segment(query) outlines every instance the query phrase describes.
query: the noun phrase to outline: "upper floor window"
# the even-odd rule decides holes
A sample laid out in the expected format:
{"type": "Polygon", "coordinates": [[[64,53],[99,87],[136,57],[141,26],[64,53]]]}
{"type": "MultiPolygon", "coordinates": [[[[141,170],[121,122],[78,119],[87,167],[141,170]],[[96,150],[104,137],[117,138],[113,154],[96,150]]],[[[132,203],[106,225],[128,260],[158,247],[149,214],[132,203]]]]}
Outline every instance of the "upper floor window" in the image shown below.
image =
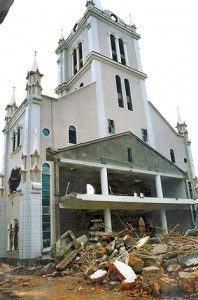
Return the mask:
{"type": "Polygon", "coordinates": [[[117,61],[117,57],[116,44],[114,35],[111,34],[110,37],[111,44],[112,58],[114,61],[117,61]]]}
{"type": "Polygon", "coordinates": [[[108,119],[108,127],[109,133],[114,134],[115,134],[115,125],[114,120],[112,120],[108,119]]]}
{"type": "Polygon", "coordinates": [[[170,149],[170,154],[171,160],[174,164],[176,161],[175,162],[175,157],[174,150],[173,149],[170,149]]]}
{"type": "Polygon", "coordinates": [[[121,63],[124,65],[126,65],[126,61],[124,47],[124,43],[121,38],[120,40],[119,38],[119,46],[121,59],[121,63]]]}
{"type": "Polygon", "coordinates": [[[17,147],[21,146],[20,145],[21,133],[21,129],[22,128],[18,127],[17,132],[17,147]]]}
{"type": "Polygon", "coordinates": [[[76,144],[77,143],[76,132],[76,128],[73,126],[69,126],[69,143],[76,144]]]}
{"type": "Polygon", "coordinates": [[[121,79],[117,74],[116,76],[116,83],[117,91],[118,101],[119,107],[122,107],[123,109],[124,105],[122,92],[121,79]]]}
{"type": "Polygon", "coordinates": [[[128,162],[132,162],[133,160],[132,153],[132,149],[131,148],[127,148],[128,160],[128,162]]]}
{"type": "Polygon", "coordinates": [[[124,80],[125,84],[125,89],[126,93],[127,103],[128,110],[133,110],[131,95],[130,87],[128,79],[126,79],[124,80]]]}
{"type": "Polygon", "coordinates": [[[142,129],[142,138],[144,142],[147,142],[148,140],[148,136],[147,129],[142,129]]]}
{"type": "Polygon", "coordinates": [[[79,62],[79,68],[80,70],[83,66],[83,56],[82,47],[82,43],[80,42],[78,46],[78,50],[79,62]]]}
{"type": "Polygon", "coordinates": [[[16,134],[14,130],[12,137],[12,151],[13,153],[16,148],[16,134]]]}
{"type": "Polygon", "coordinates": [[[73,70],[74,76],[77,72],[77,53],[76,49],[74,49],[73,54],[73,70]]]}

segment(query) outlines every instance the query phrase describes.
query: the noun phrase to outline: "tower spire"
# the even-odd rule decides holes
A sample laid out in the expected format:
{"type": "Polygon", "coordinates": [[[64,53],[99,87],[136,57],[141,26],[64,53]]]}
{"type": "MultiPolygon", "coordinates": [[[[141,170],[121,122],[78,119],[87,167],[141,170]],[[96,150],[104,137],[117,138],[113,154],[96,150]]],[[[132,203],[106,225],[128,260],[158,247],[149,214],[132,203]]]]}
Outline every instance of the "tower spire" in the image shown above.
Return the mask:
{"type": "Polygon", "coordinates": [[[15,93],[16,87],[13,87],[13,91],[11,99],[9,105],[12,106],[15,104],[16,104],[16,98],[15,93]]]}
{"type": "Polygon", "coordinates": [[[179,111],[179,107],[177,107],[178,120],[177,123],[178,124],[180,125],[184,123],[182,119],[179,111]]]}
{"type": "Polygon", "coordinates": [[[27,80],[26,88],[27,94],[27,95],[31,95],[38,96],[40,97],[42,92],[41,79],[43,75],[39,72],[37,61],[37,51],[35,51],[34,61],[31,69],[28,73],[26,78],[27,80]]]}
{"type": "Polygon", "coordinates": [[[100,0],[88,0],[86,3],[86,7],[90,6],[88,5],[93,5],[97,8],[101,10],[103,10],[103,8],[102,4],[100,0]]]}
{"type": "Polygon", "coordinates": [[[38,70],[37,57],[37,51],[35,51],[35,55],[34,60],[31,71],[36,72],[38,70]]]}
{"type": "Polygon", "coordinates": [[[179,107],[177,107],[177,113],[178,117],[177,124],[176,129],[177,127],[178,134],[182,134],[183,135],[188,133],[187,131],[187,127],[186,123],[182,120],[179,110],[179,107]]]}
{"type": "Polygon", "coordinates": [[[9,103],[6,107],[6,111],[7,111],[5,119],[7,120],[10,119],[13,114],[17,108],[16,102],[15,91],[16,87],[13,87],[13,90],[11,99],[9,103]]]}

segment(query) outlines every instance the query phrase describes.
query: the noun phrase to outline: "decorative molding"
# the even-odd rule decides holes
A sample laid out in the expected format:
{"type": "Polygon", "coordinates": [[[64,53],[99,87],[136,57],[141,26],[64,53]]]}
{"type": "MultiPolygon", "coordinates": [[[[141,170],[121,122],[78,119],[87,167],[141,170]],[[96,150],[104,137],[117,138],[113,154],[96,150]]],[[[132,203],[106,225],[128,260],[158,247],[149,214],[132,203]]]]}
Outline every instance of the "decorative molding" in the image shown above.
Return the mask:
{"type": "Polygon", "coordinates": [[[144,73],[128,66],[126,66],[118,62],[116,62],[112,59],[105,56],[96,52],[92,51],[86,58],[86,62],[82,68],[67,82],[65,82],[58,86],[55,90],[56,94],[59,94],[65,90],[69,89],[71,85],[75,84],[85,73],[90,67],[93,60],[96,60],[104,63],[110,66],[120,70],[128,73],[129,74],[141,79],[144,80],[147,78],[147,75],[144,73]]]}

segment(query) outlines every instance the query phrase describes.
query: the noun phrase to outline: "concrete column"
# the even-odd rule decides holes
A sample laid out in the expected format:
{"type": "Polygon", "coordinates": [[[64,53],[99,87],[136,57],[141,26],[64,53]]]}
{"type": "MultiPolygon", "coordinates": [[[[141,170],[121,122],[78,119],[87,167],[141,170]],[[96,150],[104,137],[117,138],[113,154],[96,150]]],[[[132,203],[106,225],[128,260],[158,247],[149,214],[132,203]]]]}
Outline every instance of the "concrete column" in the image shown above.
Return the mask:
{"type": "Polygon", "coordinates": [[[112,231],[112,228],[111,215],[110,209],[104,209],[104,217],[105,231],[112,231]]]}
{"type": "Polygon", "coordinates": [[[103,167],[100,171],[101,185],[102,195],[107,195],[109,194],[108,183],[107,168],[105,167],[103,167]]]}
{"type": "Polygon", "coordinates": [[[160,212],[161,219],[161,223],[162,229],[166,232],[168,232],[168,228],[166,214],[165,208],[164,210],[163,208],[160,212]]]}
{"type": "MultiPolygon", "coordinates": [[[[163,199],[163,193],[161,181],[161,177],[160,175],[156,175],[155,178],[156,185],[157,197],[163,199]]],[[[167,219],[166,218],[166,213],[165,209],[161,209],[163,210],[160,210],[161,221],[161,225],[162,229],[166,232],[168,231],[167,219]]]]}
{"type": "MultiPolygon", "coordinates": [[[[100,170],[101,184],[102,195],[108,195],[109,193],[108,182],[107,169],[108,168],[104,167],[100,170]]],[[[110,209],[106,208],[108,209],[104,209],[104,219],[105,231],[112,231],[111,214],[110,209]]]]}
{"type": "Polygon", "coordinates": [[[157,197],[159,198],[163,198],[163,192],[162,188],[161,179],[160,175],[156,175],[155,178],[156,187],[157,197]]]}

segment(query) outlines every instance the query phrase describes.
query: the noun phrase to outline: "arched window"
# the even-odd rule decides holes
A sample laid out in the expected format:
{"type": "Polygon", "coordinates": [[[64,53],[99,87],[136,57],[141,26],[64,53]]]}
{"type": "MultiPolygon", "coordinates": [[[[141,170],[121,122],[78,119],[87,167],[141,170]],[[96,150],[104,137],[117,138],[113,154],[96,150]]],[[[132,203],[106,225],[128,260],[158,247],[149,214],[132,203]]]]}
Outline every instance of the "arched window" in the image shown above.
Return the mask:
{"type": "Polygon", "coordinates": [[[73,126],[69,126],[69,143],[76,144],[77,143],[76,132],[76,128],[73,126]]]}
{"type": "Polygon", "coordinates": [[[126,79],[124,80],[125,84],[125,89],[126,93],[127,103],[128,110],[133,110],[131,95],[129,82],[128,79],[126,79]]]}
{"type": "Polygon", "coordinates": [[[16,134],[14,130],[12,137],[12,141],[13,139],[12,144],[12,151],[14,151],[16,147],[16,134]]]}
{"type": "Polygon", "coordinates": [[[114,34],[113,36],[111,33],[110,38],[111,45],[112,55],[112,59],[115,61],[117,61],[117,55],[116,46],[114,34]]]}
{"type": "Polygon", "coordinates": [[[78,50],[79,62],[79,68],[80,70],[83,66],[83,58],[82,47],[82,43],[80,42],[78,46],[78,50]]]}
{"type": "Polygon", "coordinates": [[[175,162],[175,157],[174,150],[172,149],[170,149],[170,154],[171,160],[174,164],[175,162]]]}
{"type": "Polygon", "coordinates": [[[119,39],[119,46],[121,59],[121,63],[124,65],[126,65],[126,61],[124,48],[124,44],[122,40],[123,39],[119,39]]]}
{"type": "Polygon", "coordinates": [[[21,146],[20,145],[21,132],[21,128],[19,127],[18,126],[17,133],[17,147],[21,146]]]}
{"type": "Polygon", "coordinates": [[[123,109],[124,105],[122,92],[121,79],[117,74],[116,76],[116,85],[117,89],[118,103],[119,107],[122,107],[123,109]]]}
{"type": "Polygon", "coordinates": [[[74,49],[73,54],[73,70],[74,76],[77,72],[77,53],[76,49],[74,49]]]}
{"type": "Polygon", "coordinates": [[[50,218],[51,220],[50,213],[50,165],[47,163],[43,163],[42,168],[42,226],[43,244],[43,248],[46,248],[50,246],[51,242],[50,233],[51,233],[50,226],[50,218]]]}

